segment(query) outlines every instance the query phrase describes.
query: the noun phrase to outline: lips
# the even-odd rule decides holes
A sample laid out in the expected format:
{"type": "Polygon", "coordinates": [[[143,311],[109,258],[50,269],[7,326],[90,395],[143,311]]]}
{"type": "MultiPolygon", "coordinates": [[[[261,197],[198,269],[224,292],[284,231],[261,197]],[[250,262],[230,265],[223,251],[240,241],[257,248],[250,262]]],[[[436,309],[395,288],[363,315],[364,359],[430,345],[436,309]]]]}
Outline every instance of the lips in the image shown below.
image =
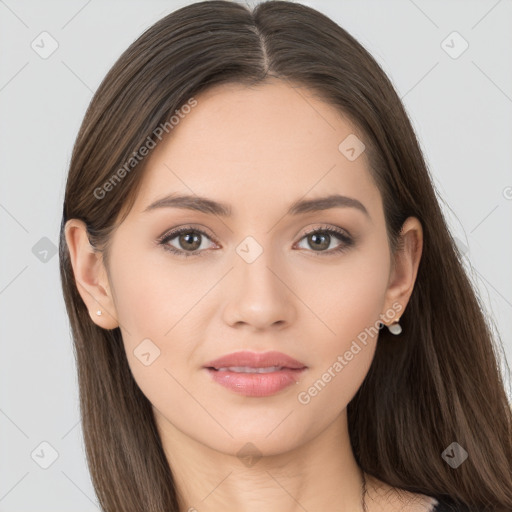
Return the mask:
{"type": "Polygon", "coordinates": [[[226,370],[243,373],[255,372],[264,373],[286,369],[302,369],[307,367],[305,364],[283,353],[275,351],[271,351],[262,353],[246,351],[241,351],[229,354],[211,361],[204,365],[205,368],[209,368],[221,371],[226,371],[226,370]]]}
{"type": "Polygon", "coordinates": [[[275,394],[299,381],[302,375],[307,368],[303,363],[282,353],[273,351],[261,353],[246,351],[242,351],[230,354],[209,362],[204,367],[213,381],[238,394],[250,397],[267,397],[275,394]]]}

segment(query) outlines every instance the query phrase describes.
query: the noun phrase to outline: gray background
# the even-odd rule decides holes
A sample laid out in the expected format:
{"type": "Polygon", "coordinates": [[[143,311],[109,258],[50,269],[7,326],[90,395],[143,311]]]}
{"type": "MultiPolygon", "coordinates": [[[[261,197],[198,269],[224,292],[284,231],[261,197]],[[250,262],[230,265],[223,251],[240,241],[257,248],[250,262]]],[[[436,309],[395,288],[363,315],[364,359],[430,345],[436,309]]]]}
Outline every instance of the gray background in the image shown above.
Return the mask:
{"type": "MultiPolygon", "coordinates": [[[[180,1],[32,1],[0,0],[0,153],[1,157],[0,212],[3,245],[0,273],[1,340],[0,375],[0,512],[98,511],[85,460],[79,417],[77,381],[70,334],[59,282],[57,246],[65,179],[74,139],[94,90],[119,55],[143,30],[168,13],[192,2],[180,1]],[[45,60],[31,46],[32,42],[49,49],[51,40],[39,41],[44,30],[59,44],[57,50],[45,60]],[[40,466],[52,462],[52,449],[41,442],[49,443],[59,456],[46,470],[40,466]]],[[[465,251],[466,267],[480,293],[482,304],[500,332],[508,359],[512,363],[512,148],[512,4],[511,0],[319,1],[303,2],[325,13],[356,37],[377,59],[391,79],[404,102],[419,137],[450,227],[465,251]],[[455,30],[470,44],[465,52],[453,58],[462,48],[463,40],[453,35],[443,42],[455,30]]]]}

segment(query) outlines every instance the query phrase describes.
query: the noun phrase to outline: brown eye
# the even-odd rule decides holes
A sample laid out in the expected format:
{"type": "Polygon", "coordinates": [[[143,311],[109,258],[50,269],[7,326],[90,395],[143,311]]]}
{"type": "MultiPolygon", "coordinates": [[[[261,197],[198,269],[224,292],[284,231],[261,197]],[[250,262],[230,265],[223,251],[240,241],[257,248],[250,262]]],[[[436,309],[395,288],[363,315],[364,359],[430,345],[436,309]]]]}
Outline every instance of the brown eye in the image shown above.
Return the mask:
{"type": "Polygon", "coordinates": [[[160,238],[157,242],[167,250],[179,256],[189,257],[190,256],[201,256],[204,252],[205,247],[201,248],[203,239],[211,239],[203,230],[189,227],[184,227],[172,231],[160,238]],[[176,240],[173,245],[170,242],[174,240],[176,240]]]}
{"type": "Polygon", "coordinates": [[[316,250],[328,249],[330,244],[331,238],[329,234],[320,234],[317,232],[306,236],[309,242],[311,247],[312,247],[316,250]]]}
{"type": "Polygon", "coordinates": [[[349,249],[354,243],[353,239],[340,229],[331,227],[322,228],[316,229],[305,234],[301,240],[306,240],[308,247],[304,248],[311,248],[315,255],[333,255],[349,249]],[[340,242],[338,246],[328,250],[331,244],[336,239],[340,242]]]}
{"type": "Polygon", "coordinates": [[[189,233],[182,234],[178,236],[178,240],[181,247],[188,250],[189,249],[193,251],[198,249],[201,244],[201,238],[200,240],[201,235],[193,234],[195,232],[187,232],[189,233]]]}

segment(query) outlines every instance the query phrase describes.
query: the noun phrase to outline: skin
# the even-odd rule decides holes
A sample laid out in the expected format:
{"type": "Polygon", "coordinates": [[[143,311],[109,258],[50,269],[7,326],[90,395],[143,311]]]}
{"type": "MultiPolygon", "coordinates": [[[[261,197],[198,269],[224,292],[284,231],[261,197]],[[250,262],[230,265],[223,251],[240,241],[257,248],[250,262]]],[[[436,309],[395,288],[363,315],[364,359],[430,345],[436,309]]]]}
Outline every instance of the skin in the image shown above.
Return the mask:
{"type": "MultiPolygon", "coordinates": [[[[120,326],[129,364],[138,385],[152,403],[158,430],[179,491],[181,510],[217,511],[222,510],[252,511],[361,510],[361,473],[350,446],[345,409],[365,378],[373,358],[379,334],[372,335],[348,364],[307,404],[298,402],[298,393],[307,391],[350,346],[360,333],[381,320],[389,326],[405,311],[415,282],[422,249],[422,227],[417,218],[407,218],[402,231],[405,246],[392,263],[380,193],[371,178],[365,152],[351,162],[337,149],[342,140],[358,131],[338,111],[306,90],[277,80],[252,88],[236,84],[220,85],[197,96],[198,104],[151,153],[135,205],[113,236],[109,269],[88,242],[83,222],[69,219],[65,232],[77,285],[93,321],[106,330],[120,326]],[[202,366],[212,359],[241,349],[284,352],[309,366],[298,382],[269,397],[245,397],[214,383],[202,366]],[[231,204],[232,218],[174,208],[162,208],[144,212],[148,205],[171,192],[190,193],[231,204]],[[202,256],[178,257],[155,243],[158,237],[176,227],[190,224],[207,232],[208,238],[200,235],[202,256]],[[293,216],[284,216],[290,204],[297,199],[321,197],[336,192],[360,200],[368,210],[369,218],[355,208],[339,208],[293,216]],[[324,254],[345,243],[332,236],[318,252],[306,233],[326,225],[347,230],[357,241],[343,253],[324,254]],[[264,252],[249,264],[235,250],[247,236],[253,236],[264,252]],[[160,349],[160,355],[147,367],[133,353],[147,337],[160,349]],[[249,441],[261,458],[248,464],[236,454],[249,441]],[[402,308],[397,316],[388,316],[394,305],[402,308]]],[[[428,510],[433,499],[406,492],[401,502],[397,490],[367,474],[368,511],[428,510]]],[[[194,251],[177,237],[166,243],[184,251],[194,251]]]]}

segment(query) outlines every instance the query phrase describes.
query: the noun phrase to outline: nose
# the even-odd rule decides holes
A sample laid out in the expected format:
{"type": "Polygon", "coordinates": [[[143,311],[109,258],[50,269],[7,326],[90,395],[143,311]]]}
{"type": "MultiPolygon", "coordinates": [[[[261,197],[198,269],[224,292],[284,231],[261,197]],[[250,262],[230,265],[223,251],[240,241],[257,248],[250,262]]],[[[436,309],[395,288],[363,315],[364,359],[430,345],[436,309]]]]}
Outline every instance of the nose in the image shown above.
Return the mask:
{"type": "Polygon", "coordinates": [[[263,251],[256,260],[249,263],[242,258],[236,260],[227,284],[230,298],[224,312],[224,319],[230,326],[245,325],[256,331],[272,328],[280,329],[290,325],[295,321],[297,311],[296,308],[298,299],[294,296],[290,273],[283,270],[283,266],[278,264],[269,257],[271,251],[263,251]]]}

